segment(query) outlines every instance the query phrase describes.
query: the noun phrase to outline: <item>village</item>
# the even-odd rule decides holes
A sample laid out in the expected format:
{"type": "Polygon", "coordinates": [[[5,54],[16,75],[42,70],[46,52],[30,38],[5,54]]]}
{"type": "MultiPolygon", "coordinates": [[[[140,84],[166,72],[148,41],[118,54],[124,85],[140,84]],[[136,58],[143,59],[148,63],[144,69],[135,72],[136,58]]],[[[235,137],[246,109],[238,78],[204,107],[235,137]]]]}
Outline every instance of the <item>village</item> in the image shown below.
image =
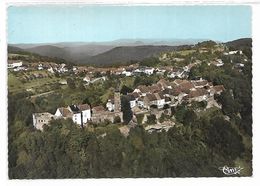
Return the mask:
{"type": "MultiPolygon", "coordinates": [[[[143,114],[145,116],[141,122],[144,123],[149,115],[154,114],[158,120],[163,113],[170,116],[171,107],[175,107],[183,102],[190,103],[194,101],[198,102],[205,101],[207,102],[206,109],[215,106],[221,108],[221,106],[214,99],[214,94],[221,94],[224,89],[223,85],[219,85],[213,86],[212,83],[202,79],[189,81],[185,80],[177,79],[171,82],[161,79],[155,84],[148,86],[141,85],[135,88],[133,92],[128,94],[127,96],[133,115],[133,121],[136,121],[136,115],[143,114]]],[[[89,104],[73,105],[65,107],[57,108],[55,115],[47,112],[41,113],[33,113],[33,124],[36,129],[43,130],[43,125],[47,125],[53,119],[58,119],[62,118],[64,119],[71,118],[76,125],[83,126],[87,126],[88,122],[100,123],[106,120],[111,122],[111,123],[123,121],[123,114],[121,110],[121,105],[120,92],[115,92],[113,98],[107,100],[106,109],[102,105],[91,108],[89,104]]]]}
{"type": "MultiPolygon", "coordinates": [[[[152,131],[158,131],[167,130],[175,124],[174,120],[163,122],[158,121],[163,114],[171,116],[172,108],[184,103],[189,105],[193,102],[206,102],[206,109],[213,107],[221,108],[221,105],[214,100],[214,95],[220,95],[225,89],[223,85],[214,85],[201,77],[191,80],[188,79],[191,69],[202,64],[212,65],[220,69],[225,64],[221,58],[213,58],[210,60],[202,60],[195,58],[191,58],[191,62],[184,64],[185,58],[175,53],[164,53],[159,56],[160,63],[175,62],[175,65],[144,66],[138,63],[127,65],[122,65],[118,67],[104,67],[78,66],[68,65],[64,63],[59,64],[50,62],[25,63],[21,60],[17,60],[16,56],[9,55],[8,66],[10,72],[26,74],[21,79],[27,82],[32,80],[55,76],[66,77],[58,81],[60,85],[67,85],[68,81],[65,78],[72,75],[80,78],[83,86],[87,86],[97,83],[101,83],[107,80],[108,75],[113,75],[119,79],[123,77],[153,76],[155,75],[161,77],[158,81],[151,85],[139,85],[133,88],[133,92],[128,92],[126,96],[133,115],[130,123],[135,124],[143,124],[147,122],[149,116],[154,115],[156,120],[156,124],[147,126],[145,130],[152,131]],[[141,120],[137,121],[140,115],[142,115],[141,120]]],[[[89,123],[98,123],[106,121],[113,123],[123,123],[123,113],[121,109],[121,101],[122,95],[119,90],[114,90],[113,95],[107,99],[106,105],[96,105],[92,106],[86,103],[82,104],[75,103],[71,105],[65,105],[56,109],[56,113],[42,112],[33,114],[33,125],[36,129],[43,130],[43,126],[49,124],[51,120],[62,119],[66,119],[70,118],[77,125],[83,127],[87,127],[89,123]]],[[[224,56],[234,56],[239,55],[243,58],[244,56],[242,51],[227,51],[224,46],[220,45],[212,52],[207,48],[200,47],[198,54],[219,52],[224,56]]],[[[232,66],[240,71],[244,68],[244,63],[236,63],[232,66]]],[[[124,133],[130,128],[125,126],[120,128],[120,132],[124,133]]],[[[34,90],[30,88],[25,90],[30,92],[34,90]]],[[[45,95],[41,91],[39,95],[45,95]]],[[[246,62],[246,57],[243,61],[246,62]]],[[[230,63],[233,63],[231,59],[230,63]]]]}

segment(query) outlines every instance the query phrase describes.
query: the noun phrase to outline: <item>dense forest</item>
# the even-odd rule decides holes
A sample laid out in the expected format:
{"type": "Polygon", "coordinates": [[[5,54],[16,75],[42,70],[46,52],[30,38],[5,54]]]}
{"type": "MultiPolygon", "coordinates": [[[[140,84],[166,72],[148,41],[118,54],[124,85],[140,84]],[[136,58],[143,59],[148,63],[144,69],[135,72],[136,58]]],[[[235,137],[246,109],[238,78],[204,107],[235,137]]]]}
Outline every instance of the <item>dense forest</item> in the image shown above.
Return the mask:
{"type": "MultiPolygon", "coordinates": [[[[172,110],[178,124],[168,131],[147,133],[140,123],[131,129],[127,137],[123,136],[119,130],[117,124],[105,123],[91,128],[81,128],[77,126],[70,119],[52,121],[50,125],[45,127],[43,132],[34,129],[32,125],[32,113],[40,109],[53,112],[54,108],[50,104],[62,105],[62,96],[53,97],[48,103],[41,100],[31,101],[26,93],[8,94],[8,146],[9,178],[14,179],[47,178],[98,178],[131,177],[216,177],[226,176],[218,169],[224,165],[233,166],[243,166],[245,170],[240,176],[248,176],[252,175],[252,89],[252,65],[250,49],[244,47],[248,60],[242,72],[232,68],[229,57],[221,56],[225,64],[222,68],[204,65],[192,68],[189,78],[202,77],[216,84],[223,84],[226,90],[220,96],[216,96],[216,100],[222,105],[222,109],[212,109],[202,114],[197,114],[192,108],[185,105],[180,105],[172,110]]],[[[111,79],[102,89],[92,88],[81,91],[89,92],[81,100],[92,103],[101,102],[100,97],[103,91],[115,84],[111,79]]],[[[137,77],[135,84],[149,84],[158,79],[137,77]]],[[[128,90],[125,86],[120,92],[127,92],[128,90]]],[[[76,90],[77,86],[72,88],[76,90]]]]}

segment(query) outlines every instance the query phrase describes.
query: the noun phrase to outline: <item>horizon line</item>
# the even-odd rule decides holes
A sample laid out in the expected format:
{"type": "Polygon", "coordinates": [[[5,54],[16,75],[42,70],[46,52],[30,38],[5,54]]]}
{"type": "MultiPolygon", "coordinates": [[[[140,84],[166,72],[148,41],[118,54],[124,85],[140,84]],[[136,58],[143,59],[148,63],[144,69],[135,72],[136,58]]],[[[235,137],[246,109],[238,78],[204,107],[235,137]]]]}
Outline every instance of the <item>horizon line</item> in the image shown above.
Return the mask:
{"type": "Polygon", "coordinates": [[[163,39],[153,38],[135,38],[137,39],[125,38],[112,40],[100,41],[69,41],[45,42],[26,43],[11,43],[7,42],[8,45],[20,45],[25,44],[23,45],[36,44],[52,44],[69,43],[105,43],[114,42],[122,40],[137,40],[135,41],[142,40],[159,40],[156,42],[158,42],[162,41],[167,42],[167,39],[170,40],[199,40],[208,41],[210,40],[221,43],[232,41],[240,39],[253,38],[251,37],[241,37],[234,39],[225,41],[223,40],[206,39],[200,38],[179,38],[181,39],[173,38],[168,38],[163,39]]]}

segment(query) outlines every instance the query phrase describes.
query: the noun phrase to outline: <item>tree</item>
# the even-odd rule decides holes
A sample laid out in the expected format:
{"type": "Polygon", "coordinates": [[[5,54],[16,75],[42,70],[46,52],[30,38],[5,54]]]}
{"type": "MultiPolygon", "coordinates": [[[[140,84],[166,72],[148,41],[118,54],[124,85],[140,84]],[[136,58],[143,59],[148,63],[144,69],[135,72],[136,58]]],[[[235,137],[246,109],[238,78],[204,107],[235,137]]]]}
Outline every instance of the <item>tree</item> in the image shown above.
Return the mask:
{"type": "Polygon", "coordinates": [[[212,148],[216,153],[220,153],[224,155],[224,156],[228,156],[232,159],[239,157],[244,150],[244,147],[242,142],[242,138],[235,130],[228,121],[224,120],[223,117],[216,116],[210,120],[211,126],[208,131],[207,142],[210,148],[212,148]]]}
{"type": "Polygon", "coordinates": [[[69,88],[71,89],[75,89],[76,87],[75,83],[71,78],[67,78],[67,83],[69,88]]]}
{"type": "Polygon", "coordinates": [[[133,92],[133,89],[130,88],[124,85],[123,85],[120,92],[121,93],[124,95],[128,95],[126,94],[129,93],[133,92]]]}
{"type": "Polygon", "coordinates": [[[123,113],[123,120],[125,124],[128,124],[131,120],[133,116],[132,110],[131,109],[130,104],[126,96],[122,96],[121,101],[121,109],[123,113]]]}

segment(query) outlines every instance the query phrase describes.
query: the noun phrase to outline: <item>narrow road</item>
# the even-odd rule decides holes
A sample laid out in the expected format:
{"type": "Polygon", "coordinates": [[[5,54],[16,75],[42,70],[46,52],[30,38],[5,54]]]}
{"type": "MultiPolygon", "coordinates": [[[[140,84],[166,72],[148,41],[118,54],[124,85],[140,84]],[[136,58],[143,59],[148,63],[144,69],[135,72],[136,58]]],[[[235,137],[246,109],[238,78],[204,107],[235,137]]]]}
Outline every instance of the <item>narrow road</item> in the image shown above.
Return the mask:
{"type": "Polygon", "coordinates": [[[42,93],[30,96],[31,97],[27,97],[33,99],[38,97],[47,95],[55,92],[54,90],[51,91],[42,93]]]}

